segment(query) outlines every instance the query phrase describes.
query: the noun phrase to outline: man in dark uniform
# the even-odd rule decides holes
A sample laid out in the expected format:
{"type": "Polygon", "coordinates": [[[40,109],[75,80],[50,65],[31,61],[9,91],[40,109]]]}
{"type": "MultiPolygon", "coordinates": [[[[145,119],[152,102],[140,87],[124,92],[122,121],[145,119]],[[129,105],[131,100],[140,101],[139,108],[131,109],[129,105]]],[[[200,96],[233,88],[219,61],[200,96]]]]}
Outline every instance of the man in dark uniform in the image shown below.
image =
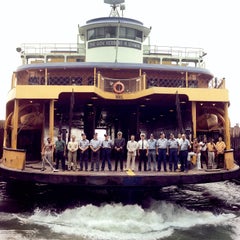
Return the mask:
{"type": "Polygon", "coordinates": [[[118,167],[118,163],[120,160],[120,170],[123,171],[123,160],[124,154],[125,140],[122,136],[122,132],[119,131],[117,134],[117,138],[114,141],[114,147],[115,163],[115,171],[117,171],[118,167]]]}

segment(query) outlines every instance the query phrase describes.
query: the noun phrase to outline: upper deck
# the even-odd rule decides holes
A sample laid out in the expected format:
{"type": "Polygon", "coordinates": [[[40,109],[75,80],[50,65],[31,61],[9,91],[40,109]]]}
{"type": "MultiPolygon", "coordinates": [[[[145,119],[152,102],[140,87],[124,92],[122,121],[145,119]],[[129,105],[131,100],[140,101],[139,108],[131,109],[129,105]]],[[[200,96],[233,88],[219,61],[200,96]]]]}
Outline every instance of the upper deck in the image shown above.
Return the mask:
{"type": "Polygon", "coordinates": [[[104,98],[113,99],[134,99],[155,93],[170,94],[175,94],[177,90],[179,93],[188,95],[189,99],[203,101],[209,100],[210,95],[213,101],[228,102],[228,97],[224,79],[217,80],[210,71],[205,68],[203,58],[205,54],[202,49],[147,46],[144,47],[144,54],[143,63],[88,62],[85,62],[84,47],[80,44],[24,44],[19,50],[23,63],[13,75],[12,84],[12,90],[17,87],[18,91],[10,91],[9,100],[15,97],[20,98],[34,98],[45,99],[43,98],[57,99],[61,92],[71,92],[74,87],[74,92],[89,92],[96,93],[104,98]],[[124,90],[120,96],[113,88],[120,80],[124,85],[124,90]],[[204,93],[205,90],[216,90],[217,88],[222,90],[218,95],[210,93],[204,93]],[[27,85],[30,87],[27,97],[25,93],[27,85]]]}

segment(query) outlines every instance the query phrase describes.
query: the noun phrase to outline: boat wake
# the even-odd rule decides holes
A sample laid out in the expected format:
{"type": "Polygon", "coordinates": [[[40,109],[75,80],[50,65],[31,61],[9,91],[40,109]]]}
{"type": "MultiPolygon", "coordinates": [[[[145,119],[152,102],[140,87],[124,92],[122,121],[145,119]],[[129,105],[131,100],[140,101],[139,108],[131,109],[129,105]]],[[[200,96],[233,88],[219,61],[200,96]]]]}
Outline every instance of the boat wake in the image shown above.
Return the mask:
{"type": "Polygon", "coordinates": [[[237,216],[232,213],[216,215],[210,212],[199,212],[186,209],[175,204],[164,202],[166,201],[152,201],[150,208],[144,209],[138,205],[123,205],[119,203],[117,204],[104,204],[98,207],[91,204],[84,206],[76,207],[71,209],[67,209],[60,213],[54,212],[56,211],[36,209],[31,216],[17,216],[20,224],[31,224],[35,230],[37,225],[48,228],[50,230],[50,234],[56,234],[68,236],[72,239],[88,239],[117,240],[136,240],[140,239],[153,240],[162,239],[171,236],[176,229],[186,230],[198,226],[207,225],[224,225],[234,220],[237,216]]]}

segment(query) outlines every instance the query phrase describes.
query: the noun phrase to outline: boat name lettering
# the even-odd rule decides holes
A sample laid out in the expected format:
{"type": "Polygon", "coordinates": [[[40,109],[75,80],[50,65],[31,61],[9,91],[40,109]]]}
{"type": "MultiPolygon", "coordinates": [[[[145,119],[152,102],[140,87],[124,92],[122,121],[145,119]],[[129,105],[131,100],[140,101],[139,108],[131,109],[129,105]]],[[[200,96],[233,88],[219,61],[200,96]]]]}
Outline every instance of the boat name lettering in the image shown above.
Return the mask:
{"type": "Polygon", "coordinates": [[[123,99],[123,96],[118,94],[119,95],[115,95],[116,97],[116,99],[123,99]]]}
{"type": "Polygon", "coordinates": [[[126,47],[133,48],[141,50],[141,44],[135,42],[124,40],[100,40],[96,41],[88,42],[88,48],[105,47],[111,46],[115,46],[117,45],[121,47],[126,47]]]}

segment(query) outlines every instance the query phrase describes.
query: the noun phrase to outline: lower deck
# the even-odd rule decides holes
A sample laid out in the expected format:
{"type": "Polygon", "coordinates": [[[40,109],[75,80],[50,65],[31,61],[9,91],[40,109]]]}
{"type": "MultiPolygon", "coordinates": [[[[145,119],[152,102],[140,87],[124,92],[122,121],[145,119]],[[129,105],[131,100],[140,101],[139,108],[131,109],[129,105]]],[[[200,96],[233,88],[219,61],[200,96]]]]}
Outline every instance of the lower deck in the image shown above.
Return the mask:
{"type": "Polygon", "coordinates": [[[224,169],[207,169],[205,165],[203,165],[203,169],[199,170],[195,168],[190,169],[188,172],[181,172],[179,168],[175,172],[153,171],[111,171],[107,170],[103,171],[79,171],[79,168],[75,171],[62,171],[60,168],[59,171],[55,172],[47,165],[45,171],[41,171],[41,161],[39,162],[27,162],[26,166],[24,170],[18,170],[9,168],[0,163],[0,175],[6,180],[11,180],[19,182],[35,183],[59,185],[69,185],[81,187],[143,187],[156,188],[173,185],[190,184],[214,182],[222,181],[239,178],[240,174],[239,166],[235,165],[232,169],[228,170],[224,169]]]}

